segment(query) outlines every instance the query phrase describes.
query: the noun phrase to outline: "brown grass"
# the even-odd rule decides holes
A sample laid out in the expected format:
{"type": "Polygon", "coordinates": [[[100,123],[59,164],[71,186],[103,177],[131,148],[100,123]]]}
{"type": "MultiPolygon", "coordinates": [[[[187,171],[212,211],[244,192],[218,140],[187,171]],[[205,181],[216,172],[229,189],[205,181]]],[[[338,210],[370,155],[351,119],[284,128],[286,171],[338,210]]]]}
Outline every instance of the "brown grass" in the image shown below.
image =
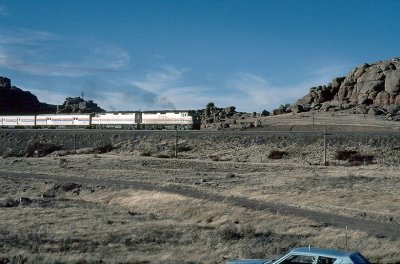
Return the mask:
{"type": "MultiPolygon", "coordinates": [[[[32,198],[33,204],[0,209],[0,256],[18,263],[27,262],[56,263],[171,263],[224,263],[224,258],[273,258],[296,246],[315,246],[343,249],[345,244],[345,231],[300,218],[247,210],[226,204],[194,199],[167,193],[106,187],[99,185],[81,186],[79,195],[69,188],[56,188],[58,181],[16,180],[1,178],[0,199],[17,199],[22,196],[32,198]],[[56,190],[54,198],[38,198],[50,190],[56,190]]],[[[152,182],[156,184],[189,187],[225,195],[241,196],[264,201],[291,205],[314,210],[396,223],[400,222],[399,178],[397,166],[383,166],[376,164],[354,168],[346,166],[312,166],[294,163],[287,159],[264,163],[219,162],[192,160],[161,159],[150,157],[117,156],[107,154],[99,156],[87,155],[66,157],[69,167],[59,167],[60,158],[22,159],[0,159],[2,170],[35,172],[49,174],[53,176],[64,175],[93,177],[99,179],[119,179],[152,182]],[[200,178],[207,180],[198,182],[200,178]]],[[[348,230],[348,248],[354,250],[359,250],[374,262],[387,263],[399,262],[398,250],[400,241],[377,237],[355,230],[348,230]]]]}

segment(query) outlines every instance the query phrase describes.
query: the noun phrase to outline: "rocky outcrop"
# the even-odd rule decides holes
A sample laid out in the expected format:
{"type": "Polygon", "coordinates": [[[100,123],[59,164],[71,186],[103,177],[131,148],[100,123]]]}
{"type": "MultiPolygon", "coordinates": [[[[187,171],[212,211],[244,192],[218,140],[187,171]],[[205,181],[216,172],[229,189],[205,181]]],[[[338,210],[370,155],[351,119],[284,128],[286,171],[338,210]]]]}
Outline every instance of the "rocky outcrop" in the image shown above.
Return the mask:
{"type": "Polygon", "coordinates": [[[71,98],[73,97],[68,97],[62,105],[58,107],[57,106],[39,102],[37,97],[28,91],[24,91],[17,87],[11,85],[11,80],[8,78],[0,76],[0,114],[10,115],[13,114],[22,114],[65,113],[94,113],[105,112],[105,110],[101,108],[91,100],[86,101],[79,97],[71,98]]]}
{"type": "Polygon", "coordinates": [[[1,77],[0,75],[0,88],[11,88],[11,80],[5,77],[1,77]]]}
{"type": "Polygon", "coordinates": [[[355,113],[384,114],[391,118],[395,115],[400,115],[399,109],[400,101],[400,58],[394,58],[387,61],[382,61],[371,64],[363,64],[357,67],[346,76],[333,79],[331,83],[316,87],[311,87],[309,93],[299,100],[288,109],[282,110],[283,109],[274,110],[274,114],[279,114],[283,112],[302,112],[315,110],[323,111],[354,110],[355,113]]]}
{"type": "Polygon", "coordinates": [[[28,114],[51,113],[55,113],[56,109],[56,105],[51,105],[44,103],[39,102],[36,96],[28,91],[24,91],[17,87],[11,85],[11,80],[5,77],[0,77],[0,114],[28,114]]]}
{"type": "Polygon", "coordinates": [[[57,113],[96,113],[105,112],[105,110],[101,108],[95,103],[91,100],[86,101],[80,97],[68,97],[63,104],[63,105],[58,108],[57,113]]]}
{"type": "Polygon", "coordinates": [[[253,112],[251,113],[241,112],[237,112],[235,106],[230,106],[222,108],[217,107],[213,102],[209,102],[204,109],[197,110],[196,114],[201,117],[201,127],[204,129],[218,129],[216,130],[225,129],[244,129],[258,127],[262,126],[261,122],[258,118],[262,116],[269,116],[271,112],[264,110],[260,113],[253,112]]]}
{"type": "Polygon", "coordinates": [[[237,114],[235,106],[231,106],[223,108],[217,108],[213,102],[209,102],[211,103],[208,103],[205,109],[199,111],[203,113],[201,113],[201,119],[203,124],[208,124],[215,123],[223,121],[227,118],[230,118],[237,114]]]}

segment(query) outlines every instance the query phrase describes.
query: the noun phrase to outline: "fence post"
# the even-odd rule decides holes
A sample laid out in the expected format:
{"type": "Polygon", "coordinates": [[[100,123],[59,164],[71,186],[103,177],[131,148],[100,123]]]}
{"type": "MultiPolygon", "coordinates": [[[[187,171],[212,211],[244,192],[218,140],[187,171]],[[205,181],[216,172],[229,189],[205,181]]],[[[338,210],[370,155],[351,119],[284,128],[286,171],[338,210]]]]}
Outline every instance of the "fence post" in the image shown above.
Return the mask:
{"type": "Polygon", "coordinates": [[[312,116],[312,125],[314,126],[315,123],[314,118],[315,113],[313,111],[312,116]]]}
{"type": "Polygon", "coordinates": [[[74,151],[76,151],[77,147],[77,136],[75,131],[74,133],[74,151]]]}
{"type": "Polygon", "coordinates": [[[327,132],[325,128],[324,131],[324,166],[327,166],[327,132]]]}
{"type": "Polygon", "coordinates": [[[176,128],[175,143],[175,158],[179,157],[178,156],[178,151],[177,147],[178,143],[178,131],[176,128]]]}

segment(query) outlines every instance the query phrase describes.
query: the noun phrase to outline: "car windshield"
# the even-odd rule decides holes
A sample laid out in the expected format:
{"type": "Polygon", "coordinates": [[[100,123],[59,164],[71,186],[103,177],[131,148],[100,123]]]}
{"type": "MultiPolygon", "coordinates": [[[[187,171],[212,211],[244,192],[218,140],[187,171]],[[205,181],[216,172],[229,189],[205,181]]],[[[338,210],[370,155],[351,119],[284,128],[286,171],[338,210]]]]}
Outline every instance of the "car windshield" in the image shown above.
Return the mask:
{"type": "Polygon", "coordinates": [[[363,256],[359,253],[355,253],[351,255],[350,258],[354,263],[355,264],[370,264],[370,262],[363,256]]]}

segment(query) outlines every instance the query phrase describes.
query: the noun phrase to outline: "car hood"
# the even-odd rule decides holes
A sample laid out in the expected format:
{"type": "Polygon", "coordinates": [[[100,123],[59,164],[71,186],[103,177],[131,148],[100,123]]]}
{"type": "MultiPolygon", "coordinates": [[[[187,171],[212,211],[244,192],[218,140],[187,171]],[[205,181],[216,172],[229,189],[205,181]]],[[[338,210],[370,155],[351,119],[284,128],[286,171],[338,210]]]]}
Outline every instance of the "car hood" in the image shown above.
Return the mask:
{"type": "Polygon", "coordinates": [[[242,259],[238,260],[230,260],[225,263],[227,264],[269,264],[273,261],[265,259],[264,259],[242,259]]]}

